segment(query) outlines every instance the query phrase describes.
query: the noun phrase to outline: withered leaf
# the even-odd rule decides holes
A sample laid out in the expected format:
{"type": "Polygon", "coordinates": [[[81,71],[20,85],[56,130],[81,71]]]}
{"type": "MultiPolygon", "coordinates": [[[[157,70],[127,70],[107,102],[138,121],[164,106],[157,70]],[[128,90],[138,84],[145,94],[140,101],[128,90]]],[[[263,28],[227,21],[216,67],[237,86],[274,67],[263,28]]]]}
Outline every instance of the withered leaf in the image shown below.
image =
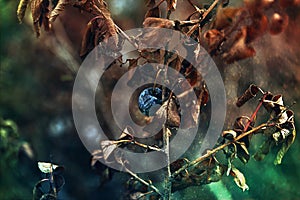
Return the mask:
{"type": "Polygon", "coordinates": [[[50,14],[50,22],[54,22],[59,15],[60,13],[64,11],[66,5],[68,5],[68,2],[65,0],[59,0],[57,4],[54,8],[50,14]]]}
{"type": "Polygon", "coordinates": [[[82,41],[81,47],[80,56],[84,56],[87,54],[95,47],[101,42],[113,42],[111,43],[113,44],[109,43],[109,47],[112,49],[116,49],[118,44],[118,39],[114,25],[114,23],[111,19],[107,19],[101,16],[97,16],[91,20],[90,21],[87,25],[85,31],[82,41]]]}
{"type": "Polygon", "coordinates": [[[210,29],[212,30],[208,30],[204,35],[204,37],[208,43],[209,47],[209,50],[210,52],[216,49],[217,49],[221,42],[224,38],[225,36],[223,31],[220,31],[216,29],[210,29]]]}
{"type": "Polygon", "coordinates": [[[252,17],[252,24],[249,26],[247,26],[247,37],[246,42],[249,43],[253,41],[260,36],[262,36],[267,31],[268,27],[268,20],[266,16],[262,14],[258,13],[253,16],[252,17]]]}
{"type": "Polygon", "coordinates": [[[175,25],[174,21],[166,19],[151,17],[149,17],[144,20],[143,25],[145,27],[151,27],[164,28],[173,29],[175,25]]]}
{"type": "Polygon", "coordinates": [[[237,133],[233,130],[229,130],[227,131],[223,131],[222,133],[222,137],[223,137],[229,140],[233,140],[237,135],[237,133]]]}
{"type": "Polygon", "coordinates": [[[20,0],[17,10],[17,16],[20,23],[22,23],[23,18],[24,18],[27,7],[30,1],[31,0],[20,0]]]}
{"type": "MultiPolygon", "coordinates": [[[[118,40],[117,31],[115,25],[111,17],[110,11],[108,9],[106,2],[103,0],[99,0],[97,5],[100,11],[101,11],[101,15],[97,16],[90,20],[91,21],[87,24],[83,38],[81,47],[80,56],[84,56],[88,53],[96,46],[101,42],[105,42],[109,45],[110,49],[114,50],[118,48],[119,38],[118,40]]],[[[88,11],[89,9],[90,4],[94,4],[89,0],[78,2],[74,5],[80,8],[85,6],[88,11]]]]}
{"type": "Polygon", "coordinates": [[[250,158],[250,155],[246,146],[245,143],[241,142],[237,143],[236,142],[237,151],[237,155],[238,157],[244,164],[248,162],[250,158]]]}
{"type": "Polygon", "coordinates": [[[220,6],[218,7],[216,17],[213,24],[213,28],[216,29],[220,30],[225,28],[229,26],[235,19],[235,18],[240,10],[241,10],[241,8],[237,8],[229,7],[223,8],[222,5],[218,5],[220,6]]]}
{"type": "Polygon", "coordinates": [[[114,151],[115,150],[116,150],[118,146],[117,145],[114,141],[106,140],[102,141],[101,141],[100,145],[102,150],[103,156],[103,157],[106,161],[114,151]]]}
{"type": "MultiPolygon", "coordinates": [[[[284,140],[282,145],[281,148],[277,154],[276,158],[274,162],[275,165],[280,164],[285,154],[293,143],[296,137],[296,129],[294,125],[294,123],[292,123],[291,126],[292,126],[289,130],[284,133],[283,140],[284,140]]],[[[293,116],[289,118],[291,119],[289,120],[293,121],[294,116],[293,116]]]]}
{"type": "Polygon", "coordinates": [[[170,11],[174,11],[176,9],[177,1],[178,0],[166,0],[168,9],[170,11]]]}
{"type": "Polygon", "coordinates": [[[247,90],[239,97],[236,103],[237,106],[240,107],[246,103],[247,101],[256,96],[256,95],[259,91],[259,89],[256,85],[252,84],[251,84],[247,90]]]}
{"type": "Polygon", "coordinates": [[[244,191],[249,189],[248,185],[246,184],[246,180],[243,174],[243,173],[240,172],[237,168],[233,167],[232,168],[230,173],[234,178],[234,180],[237,185],[244,191]]]}
{"type": "Polygon", "coordinates": [[[276,159],[275,157],[274,164],[276,165],[281,164],[283,158],[286,153],[290,147],[293,143],[295,139],[296,135],[296,131],[295,128],[292,132],[292,134],[288,136],[287,140],[284,142],[281,148],[277,154],[276,159]]]}
{"type": "MultiPolygon", "coordinates": [[[[241,116],[243,117],[238,117],[235,121],[234,126],[233,124],[234,130],[239,131],[243,131],[244,130],[246,125],[250,120],[250,118],[245,116],[241,116]]],[[[254,126],[255,121],[256,120],[252,121],[249,127],[248,130],[247,130],[245,130],[246,131],[248,131],[250,128],[251,130],[252,126],[254,126]]]]}
{"type": "Polygon", "coordinates": [[[281,94],[273,96],[272,94],[268,94],[265,98],[263,102],[263,105],[269,113],[275,112],[275,115],[279,115],[285,109],[282,96],[281,94]]]}
{"type": "Polygon", "coordinates": [[[154,7],[148,10],[146,14],[145,13],[145,18],[151,17],[160,18],[161,14],[160,15],[160,10],[158,6],[154,7]]]}
{"type": "Polygon", "coordinates": [[[233,45],[228,52],[224,53],[223,56],[224,60],[229,64],[234,62],[235,61],[251,57],[255,55],[255,50],[250,46],[246,43],[247,29],[246,27],[243,27],[240,32],[236,35],[235,39],[236,41],[233,45]]]}
{"type": "Polygon", "coordinates": [[[33,21],[34,29],[37,37],[39,37],[40,33],[40,29],[43,24],[46,31],[48,31],[50,30],[49,17],[49,0],[34,0],[32,1],[31,2],[31,9],[33,21]]]}

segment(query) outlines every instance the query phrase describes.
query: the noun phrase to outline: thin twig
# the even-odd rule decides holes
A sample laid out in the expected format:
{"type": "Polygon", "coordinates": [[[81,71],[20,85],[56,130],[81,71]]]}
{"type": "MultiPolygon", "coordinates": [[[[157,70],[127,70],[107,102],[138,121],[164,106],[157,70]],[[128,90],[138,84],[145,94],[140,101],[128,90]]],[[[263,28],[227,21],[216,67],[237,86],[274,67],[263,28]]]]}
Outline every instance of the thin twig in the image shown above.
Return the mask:
{"type": "Polygon", "coordinates": [[[157,188],[152,184],[146,181],[141,178],[136,174],[130,170],[126,168],[125,168],[128,173],[133,177],[143,184],[149,187],[158,194],[163,197],[165,196],[160,192],[158,188],[157,188]]]}
{"type": "MultiPolygon", "coordinates": [[[[211,5],[203,14],[201,18],[201,22],[205,20],[208,15],[214,8],[214,7],[218,4],[219,0],[215,0],[211,5]]],[[[192,34],[199,26],[197,23],[196,25],[195,25],[188,31],[187,36],[191,36],[192,34]]]]}

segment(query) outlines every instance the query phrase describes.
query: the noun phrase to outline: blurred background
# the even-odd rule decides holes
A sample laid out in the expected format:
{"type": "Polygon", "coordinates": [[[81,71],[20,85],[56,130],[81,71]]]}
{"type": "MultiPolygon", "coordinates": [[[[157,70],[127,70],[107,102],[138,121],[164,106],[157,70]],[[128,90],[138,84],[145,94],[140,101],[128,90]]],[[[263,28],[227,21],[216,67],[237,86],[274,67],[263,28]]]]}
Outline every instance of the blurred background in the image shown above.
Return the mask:
{"type": "MultiPolygon", "coordinates": [[[[42,175],[37,166],[37,161],[53,162],[64,166],[65,170],[63,174],[66,183],[59,195],[59,199],[121,199],[125,191],[125,183],[129,176],[122,173],[114,173],[111,181],[105,184],[100,184],[104,178],[94,172],[90,166],[90,155],[81,142],[74,127],[72,116],[71,103],[72,88],[74,79],[81,62],[79,55],[81,40],[85,27],[91,16],[80,12],[75,8],[67,7],[65,11],[54,24],[54,32],[50,33],[42,32],[40,37],[36,38],[32,28],[30,12],[28,10],[23,24],[18,23],[16,12],[18,1],[0,0],[1,53],[0,66],[0,118],[1,122],[0,161],[0,199],[32,199],[32,191],[35,183],[41,179],[42,175]]],[[[227,113],[225,129],[230,127],[238,115],[250,115],[254,107],[249,107],[238,109],[234,106],[236,98],[252,83],[275,94],[281,93],[287,106],[297,102],[292,108],[295,112],[296,129],[300,127],[300,26],[300,7],[287,8],[290,21],[287,29],[281,34],[275,36],[265,35],[254,43],[257,53],[255,57],[228,65],[217,59],[216,62],[224,80],[227,96],[227,113]]],[[[238,188],[230,177],[226,177],[220,182],[200,187],[191,187],[175,193],[174,198],[181,199],[300,199],[299,187],[300,171],[300,143],[299,136],[284,158],[282,164],[278,166],[273,166],[274,152],[267,156],[264,161],[258,162],[253,159],[246,165],[238,166],[245,176],[250,190],[243,192],[238,188]]],[[[144,15],[147,9],[143,0],[108,0],[109,7],[112,13],[112,17],[119,26],[124,30],[142,26],[144,15]]],[[[178,0],[178,8],[172,17],[182,19],[188,16],[192,9],[184,0],[178,0]]],[[[242,1],[230,1],[230,5],[240,5],[242,1]]],[[[206,4],[211,1],[192,1],[200,4],[206,4]]],[[[258,146],[250,147],[250,152],[258,146]]]]}

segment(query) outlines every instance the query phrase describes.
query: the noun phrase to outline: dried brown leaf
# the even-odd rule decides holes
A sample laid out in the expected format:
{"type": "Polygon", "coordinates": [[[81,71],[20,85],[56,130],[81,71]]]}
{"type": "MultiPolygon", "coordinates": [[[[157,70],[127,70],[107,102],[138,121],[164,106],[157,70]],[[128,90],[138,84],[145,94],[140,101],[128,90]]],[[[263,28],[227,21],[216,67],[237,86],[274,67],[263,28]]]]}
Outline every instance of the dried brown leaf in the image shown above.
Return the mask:
{"type": "Polygon", "coordinates": [[[64,11],[66,5],[68,5],[68,2],[65,0],[59,0],[57,4],[54,8],[50,14],[50,22],[54,22],[59,15],[60,13],[64,11]]]}
{"type": "Polygon", "coordinates": [[[20,0],[17,10],[17,16],[20,23],[22,23],[23,18],[24,18],[27,7],[30,1],[31,0],[20,0]]]}
{"type": "Polygon", "coordinates": [[[117,49],[118,43],[118,37],[116,34],[115,36],[116,32],[112,19],[107,19],[101,16],[98,16],[94,18],[87,24],[85,31],[82,41],[80,55],[82,57],[86,55],[95,47],[101,42],[105,42],[109,45],[110,49],[117,49]]]}
{"type": "Polygon", "coordinates": [[[158,6],[154,7],[148,10],[146,14],[145,13],[145,18],[151,17],[160,18],[161,14],[160,15],[160,10],[158,6]]]}
{"type": "Polygon", "coordinates": [[[209,50],[210,52],[217,49],[219,46],[221,42],[224,38],[225,36],[223,31],[220,31],[216,29],[210,29],[212,30],[208,30],[204,35],[204,39],[205,38],[209,46],[209,50]]]}
{"type": "Polygon", "coordinates": [[[229,7],[223,8],[222,5],[218,5],[220,6],[218,7],[216,17],[213,24],[213,28],[216,29],[220,30],[226,28],[232,24],[235,19],[235,18],[241,10],[241,8],[237,8],[229,7]]]}
{"type": "Polygon", "coordinates": [[[242,173],[236,168],[232,167],[230,174],[234,177],[234,180],[237,185],[244,191],[249,189],[248,185],[246,184],[246,180],[243,174],[244,173],[242,173]]]}
{"type": "Polygon", "coordinates": [[[247,101],[256,96],[256,95],[259,91],[259,89],[256,85],[252,84],[251,84],[247,90],[242,94],[243,95],[239,97],[236,103],[237,106],[240,107],[246,103],[247,101]]]}
{"type": "Polygon", "coordinates": [[[151,27],[164,28],[173,29],[175,25],[174,21],[166,19],[150,17],[149,17],[144,20],[143,25],[145,27],[151,27]]]}
{"type": "Polygon", "coordinates": [[[34,29],[37,37],[39,37],[40,33],[40,29],[43,24],[45,30],[48,31],[50,30],[49,17],[49,0],[34,0],[32,1],[31,2],[31,9],[33,21],[34,29]]]}
{"type": "Polygon", "coordinates": [[[170,11],[174,11],[176,8],[177,4],[177,0],[166,0],[168,9],[170,11]]]}

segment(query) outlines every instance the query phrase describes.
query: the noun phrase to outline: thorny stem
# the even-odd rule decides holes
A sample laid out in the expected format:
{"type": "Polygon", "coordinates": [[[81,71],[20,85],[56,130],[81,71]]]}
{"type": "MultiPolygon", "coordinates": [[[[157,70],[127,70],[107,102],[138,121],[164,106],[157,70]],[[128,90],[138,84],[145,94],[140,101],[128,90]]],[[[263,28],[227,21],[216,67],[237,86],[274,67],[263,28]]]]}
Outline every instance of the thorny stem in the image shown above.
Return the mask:
{"type": "Polygon", "coordinates": [[[191,166],[203,161],[208,158],[210,157],[217,152],[223,149],[231,144],[232,144],[249,135],[265,127],[271,126],[271,124],[265,123],[262,124],[254,128],[253,129],[243,133],[235,138],[233,141],[230,141],[215,148],[209,151],[204,155],[198,158],[191,162],[190,162],[183,166],[178,170],[172,174],[172,178],[174,178],[184,170],[190,167],[191,166]]]}
{"type": "Polygon", "coordinates": [[[126,168],[125,168],[128,173],[133,177],[143,184],[149,187],[158,194],[163,197],[165,196],[152,184],[146,181],[141,178],[136,174],[130,170],[126,168]]]}

